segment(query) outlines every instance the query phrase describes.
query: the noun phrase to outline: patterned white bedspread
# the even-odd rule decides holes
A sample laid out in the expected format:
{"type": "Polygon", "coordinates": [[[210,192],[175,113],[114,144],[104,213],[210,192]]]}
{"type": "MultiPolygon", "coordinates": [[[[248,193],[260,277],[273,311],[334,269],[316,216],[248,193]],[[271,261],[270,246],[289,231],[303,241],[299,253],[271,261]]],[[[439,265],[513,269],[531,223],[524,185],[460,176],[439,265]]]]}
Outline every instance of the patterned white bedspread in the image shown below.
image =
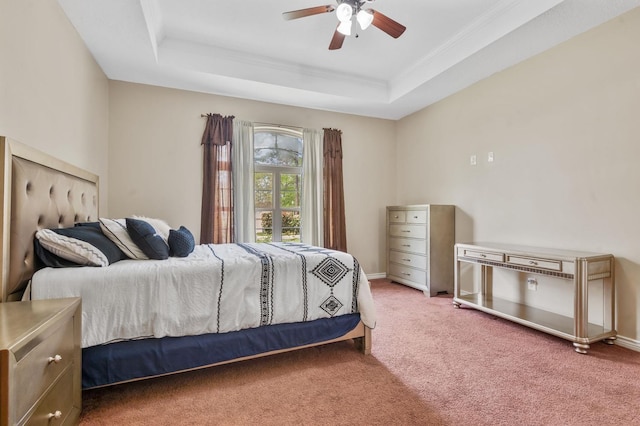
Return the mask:
{"type": "Polygon", "coordinates": [[[32,299],[82,297],[82,346],[87,347],[119,340],[147,337],[179,336],[226,332],[272,324],[306,321],[359,312],[365,325],[373,328],[375,324],[375,310],[367,278],[354,257],[346,253],[296,243],[272,243],[268,244],[242,244],[198,245],[192,254],[185,258],[170,258],[166,260],[124,260],[106,267],[46,268],[37,272],[32,279],[32,299]]]}

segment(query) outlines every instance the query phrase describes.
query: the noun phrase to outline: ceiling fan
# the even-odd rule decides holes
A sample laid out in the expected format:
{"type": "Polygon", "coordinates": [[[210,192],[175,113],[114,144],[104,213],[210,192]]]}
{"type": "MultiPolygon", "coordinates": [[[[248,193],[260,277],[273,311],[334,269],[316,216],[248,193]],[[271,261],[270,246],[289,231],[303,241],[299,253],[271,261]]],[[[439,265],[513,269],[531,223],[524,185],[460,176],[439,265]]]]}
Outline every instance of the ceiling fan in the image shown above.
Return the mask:
{"type": "Polygon", "coordinates": [[[331,5],[319,6],[286,12],[283,13],[283,18],[289,20],[336,11],[336,15],[339,21],[338,26],[335,31],[329,46],[329,50],[335,50],[341,48],[346,36],[350,35],[354,17],[361,29],[364,30],[372,25],[378,28],[394,38],[400,37],[407,28],[383,14],[371,8],[363,9],[364,4],[373,2],[375,0],[337,0],[337,6],[331,5]]]}

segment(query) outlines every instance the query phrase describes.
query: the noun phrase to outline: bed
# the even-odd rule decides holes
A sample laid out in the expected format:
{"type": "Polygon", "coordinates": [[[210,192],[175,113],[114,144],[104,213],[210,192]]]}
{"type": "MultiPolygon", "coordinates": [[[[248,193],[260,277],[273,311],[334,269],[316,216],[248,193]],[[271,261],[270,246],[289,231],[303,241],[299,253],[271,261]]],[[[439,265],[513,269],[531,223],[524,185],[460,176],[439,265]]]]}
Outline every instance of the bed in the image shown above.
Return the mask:
{"type": "Polygon", "coordinates": [[[37,230],[74,227],[78,222],[90,225],[101,219],[98,213],[98,176],[12,140],[0,137],[3,156],[2,261],[2,302],[33,298],[83,297],[82,388],[87,389],[239,361],[262,356],[345,340],[353,340],[357,348],[367,355],[371,350],[371,329],[375,324],[375,311],[366,277],[355,259],[348,254],[300,244],[277,244],[197,245],[187,257],[158,260],[122,260],[106,267],[46,268],[36,271],[34,236],[37,230]],[[162,269],[191,271],[200,268],[196,275],[209,277],[209,287],[203,286],[187,301],[178,300],[180,294],[190,295],[196,283],[188,274],[186,280],[167,285],[154,281],[162,269]],[[226,293],[232,287],[240,293],[257,292],[261,295],[249,309],[221,297],[220,271],[226,275],[226,293]],[[125,305],[124,311],[135,315],[117,314],[121,322],[108,330],[101,324],[118,322],[109,317],[100,317],[96,311],[113,312],[120,305],[125,305]],[[89,278],[103,280],[112,273],[120,277],[99,292],[89,278]],[[215,312],[214,319],[205,319],[195,304],[215,312]],[[139,287],[135,296],[123,295],[126,287],[139,287]],[[149,308],[151,299],[165,304],[158,308],[149,308]],[[158,311],[173,312],[158,321],[158,311]],[[247,274],[253,269],[261,276],[257,280],[247,274]],[[294,260],[292,264],[281,263],[280,256],[294,260]],[[229,284],[232,276],[241,277],[236,284],[229,284]],[[293,312],[291,316],[281,315],[287,308],[293,312]],[[232,264],[240,264],[234,273],[232,264]],[[150,311],[152,320],[142,311],[150,311]],[[161,286],[165,293],[156,294],[161,286]]]}

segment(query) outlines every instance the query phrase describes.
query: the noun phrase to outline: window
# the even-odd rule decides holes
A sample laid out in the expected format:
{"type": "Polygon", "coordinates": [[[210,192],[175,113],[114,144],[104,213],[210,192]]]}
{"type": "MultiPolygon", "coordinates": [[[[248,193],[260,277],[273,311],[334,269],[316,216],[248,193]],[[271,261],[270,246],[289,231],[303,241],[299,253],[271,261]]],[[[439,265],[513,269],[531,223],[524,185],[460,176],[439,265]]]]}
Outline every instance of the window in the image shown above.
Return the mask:
{"type": "Polygon", "coordinates": [[[256,242],[300,242],[300,218],[302,179],[302,155],[303,151],[302,132],[286,128],[257,126],[254,131],[254,187],[256,242]]]}

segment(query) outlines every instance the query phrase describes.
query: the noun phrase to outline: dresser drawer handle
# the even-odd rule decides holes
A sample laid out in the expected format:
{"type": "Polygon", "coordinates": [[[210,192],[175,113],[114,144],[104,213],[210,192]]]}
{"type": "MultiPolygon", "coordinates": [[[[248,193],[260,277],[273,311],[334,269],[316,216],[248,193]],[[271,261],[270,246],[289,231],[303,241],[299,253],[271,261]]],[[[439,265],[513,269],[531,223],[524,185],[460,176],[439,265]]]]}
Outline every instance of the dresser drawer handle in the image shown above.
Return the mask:
{"type": "Polygon", "coordinates": [[[484,258],[488,257],[484,254],[479,255],[483,258],[484,258]]]}
{"type": "Polygon", "coordinates": [[[403,244],[402,247],[410,247],[410,245],[408,244],[403,244]]]}
{"type": "Polygon", "coordinates": [[[57,354],[53,357],[48,357],[48,362],[49,364],[54,363],[58,363],[62,360],[62,356],[61,356],[57,354]]]}
{"type": "Polygon", "coordinates": [[[401,260],[408,262],[412,261],[410,260],[412,259],[404,258],[401,260]]]}
{"type": "Polygon", "coordinates": [[[53,413],[49,413],[47,416],[48,419],[53,419],[51,418],[60,419],[62,416],[62,412],[58,410],[57,410],[53,413]]]}
{"type": "Polygon", "coordinates": [[[529,261],[529,264],[532,265],[538,265],[538,262],[534,261],[530,260],[532,261],[529,261]]]}
{"type": "Polygon", "coordinates": [[[402,230],[401,232],[409,233],[412,231],[408,230],[402,230]]]}
{"type": "Polygon", "coordinates": [[[408,273],[403,272],[402,275],[408,276],[412,276],[410,275],[412,274],[408,273]]]}

